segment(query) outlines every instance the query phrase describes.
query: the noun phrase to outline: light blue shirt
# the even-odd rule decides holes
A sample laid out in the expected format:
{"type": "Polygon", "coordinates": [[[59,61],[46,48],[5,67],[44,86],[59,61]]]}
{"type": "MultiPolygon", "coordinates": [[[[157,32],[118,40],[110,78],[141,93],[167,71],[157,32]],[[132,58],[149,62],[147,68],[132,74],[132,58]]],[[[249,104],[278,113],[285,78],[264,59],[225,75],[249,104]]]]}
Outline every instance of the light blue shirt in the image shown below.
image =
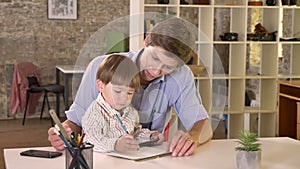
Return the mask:
{"type": "MultiPolygon", "coordinates": [[[[152,120],[151,130],[155,130],[162,132],[165,124],[166,116],[166,112],[173,106],[178,116],[186,130],[190,130],[194,123],[200,120],[208,118],[208,115],[202,103],[200,95],[196,88],[193,74],[187,65],[184,65],[169,74],[156,79],[145,88],[141,87],[139,91],[135,92],[132,102],[133,107],[137,109],[139,113],[141,123],[146,123],[152,120]],[[151,112],[153,112],[152,118],[151,116],[151,112]]],[[[100,63],[109,55],[107,55],[97,57],[91,61],[85,72],[73,103],[68,111],[66,111],[66,115],[69,120],[80,126],[82,117],[89,106],[97,97],[99,92],[96,86],[96,74],[100,63]]],[[[119,53],[130,58],[136,63],[140,50],[136,52],[119,53]]]]}

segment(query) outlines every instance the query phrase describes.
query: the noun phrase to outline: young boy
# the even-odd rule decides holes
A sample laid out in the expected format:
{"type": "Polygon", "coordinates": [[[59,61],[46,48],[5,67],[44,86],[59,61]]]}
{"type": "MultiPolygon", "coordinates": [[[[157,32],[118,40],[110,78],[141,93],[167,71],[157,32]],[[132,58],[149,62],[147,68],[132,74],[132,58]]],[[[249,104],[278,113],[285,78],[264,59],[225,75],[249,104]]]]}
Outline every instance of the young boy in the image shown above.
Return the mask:
{"type": "Polygon", "coordinates": [[[82,124],[83,130],[86,134],[86,141],[91,142],[94,146],[95,151],[105,152],[116,151],[122,152],[139,149],[139,144],[137,139],[146,138],[157,138],[159,139],[158,143],[161,143],[164,139],[163,135],[157,132],[151,132],[150,130],[144,129],[137,132],[133,130],[139,123],[139,119],[138,112],[130,105],[134,92],[139,89],[140,85],[139,71],[135,63],[130,58],[120,55],[114,54],[109,56],[101,63],[96,76],[96,85],[99,91],[97,99],[93,101],[82,118],[82,124]],[[140,133],[135,137],[129,133],[135,133],[140,133]]]}

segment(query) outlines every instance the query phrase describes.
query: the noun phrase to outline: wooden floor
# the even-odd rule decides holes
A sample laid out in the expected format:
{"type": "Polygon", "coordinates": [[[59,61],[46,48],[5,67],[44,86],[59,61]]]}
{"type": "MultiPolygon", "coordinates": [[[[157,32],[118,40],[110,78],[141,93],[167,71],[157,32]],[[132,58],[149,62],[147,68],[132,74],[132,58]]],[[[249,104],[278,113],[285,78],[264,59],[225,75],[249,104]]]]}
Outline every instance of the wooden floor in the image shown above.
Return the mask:
{"type": "MultiPolygon", "coordinates": [[[[51,146],[47,139],[48,135],[47,132],[51,125],[50,119],[44,119],[40,120],[39,118],[31,118],[26,120],[25,126],[22,126],[22,119],[6,120],[0,120],[0,169],[5,169],[3,154],[3,148],[15,148],[30,147],[51,146]]],[[[213,139],[222,139],[226,138],[225,131],[224,122],[220,121],[218,126],[214,133],[213,139]]]]}
{"type": "Polygon", "coordinates": [[[22,124],[22,120],[20,119],[6,120],[0,120],[0,169],[5,169],[5,167],[3,155],[3,149],[6,148],[27,147],[50,146],[50,143],[49,143],[47,138],[48,136],[47,132],[51,125],[50,119],[44,119],[40,120],[39,118],[30,118],[26,120],[24,127],[22,124]]]}

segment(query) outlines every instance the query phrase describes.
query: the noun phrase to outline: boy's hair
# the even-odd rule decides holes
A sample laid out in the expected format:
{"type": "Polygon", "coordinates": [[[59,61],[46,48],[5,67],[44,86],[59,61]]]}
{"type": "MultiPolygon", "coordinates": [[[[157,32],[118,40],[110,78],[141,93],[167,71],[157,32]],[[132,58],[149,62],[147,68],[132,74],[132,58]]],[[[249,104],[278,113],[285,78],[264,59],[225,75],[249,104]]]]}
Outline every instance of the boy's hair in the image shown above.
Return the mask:
{"type": "Polygon", "coordinates": [[[108,56],[100,65],[97,72],[96,78],[100,80],[105,84],[107,84],[110,82],[115,85],[119,85],[131,87],[138,91],[140,84],[139,71],[135,63],[129,58],[128,57],[116,54],[115,54],[108,56]]]}
{"type": "Polygon", "coordinates": [[[168,19],[155,25],[151,31],[147,34],[145,41],[146,46],[157,46],[161,47],[167,51],[172,53],[178,57],[185,63],[186,63],[190,60],[192,55],[191,54],[192,52],[195,48],[195,35],[192,29],[193,25],[179,18],[175,17],[172,17],[168,19]]]}

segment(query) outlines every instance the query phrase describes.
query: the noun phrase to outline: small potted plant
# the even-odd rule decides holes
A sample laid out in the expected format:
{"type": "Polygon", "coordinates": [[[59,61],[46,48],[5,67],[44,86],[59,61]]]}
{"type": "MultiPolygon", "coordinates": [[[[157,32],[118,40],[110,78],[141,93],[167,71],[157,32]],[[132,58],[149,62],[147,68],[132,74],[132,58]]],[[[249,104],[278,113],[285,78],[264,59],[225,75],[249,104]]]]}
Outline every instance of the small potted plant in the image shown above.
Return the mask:
{"type": "Polygon", "coordinates": [[[237,168],[240,169],[260,169],[261,155],[261,150],[260,145],[258,142],[258,137],[256,133],[253,133],[247,130],[242,130],[244,131],[241,131],[240,135],[237,141],[239,144],[239,146],[235,148],[236,152],[237,168]]]}

